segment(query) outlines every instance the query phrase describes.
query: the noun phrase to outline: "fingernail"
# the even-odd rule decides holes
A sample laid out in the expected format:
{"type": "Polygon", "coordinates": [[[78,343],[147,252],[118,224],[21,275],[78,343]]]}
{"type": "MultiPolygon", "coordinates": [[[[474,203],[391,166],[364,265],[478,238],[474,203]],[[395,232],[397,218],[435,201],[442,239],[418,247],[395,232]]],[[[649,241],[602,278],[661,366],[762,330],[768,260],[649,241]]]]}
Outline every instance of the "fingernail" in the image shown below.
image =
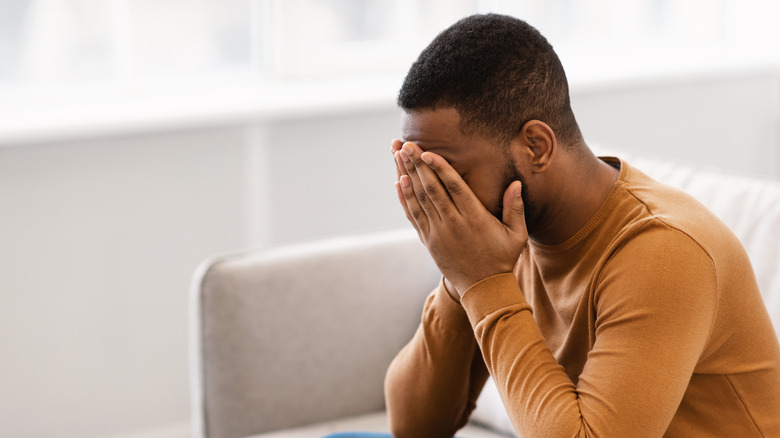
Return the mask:
{"type": "Polygon", "coordinates": [[[402,175],[400,179],[400,182],[403,188],[407,188],[410,184],[410,180],[408,176],[406,175],[402,175]]]}
{"type": "Polygon", "coordinates": [[[432,157],[428,154],[423,154],[422,153],[421,158],[426,164],[430,165],[432,162],[432,157]]]}
{"type": "Polygon", "coordinates": [[[521,182],[519,186],[515,191],[515,197],[521,197],[522,195],[522,184],[521,182]]]}
{"type": "Polygon", "coordinates": [[[410,161],[410,158],[406,151],[402,150],[398,153],[400,153],[402,160],[406,162],[410,161]]]}

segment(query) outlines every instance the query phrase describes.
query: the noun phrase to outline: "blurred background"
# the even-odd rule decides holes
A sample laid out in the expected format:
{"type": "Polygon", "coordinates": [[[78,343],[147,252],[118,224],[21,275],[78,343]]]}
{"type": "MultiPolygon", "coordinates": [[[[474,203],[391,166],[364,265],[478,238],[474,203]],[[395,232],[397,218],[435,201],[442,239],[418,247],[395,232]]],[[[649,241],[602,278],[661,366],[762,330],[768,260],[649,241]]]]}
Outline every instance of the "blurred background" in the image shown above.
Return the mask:
{"type": "Polygon", "coordinates": [[[187,315],[189,281],[199,262],[213,253],[406,226],[394,195],[389,141],[400,133],[395,97],[406,69],[435,34],[459,18],[475,12],[503,12],[522,18],[539,28],[557,49],[569,76],[573,106],[587,141],[598,148],[650,155],[769,177],[780,175],[780,2],[765,0],[0,0],[0,437],[74,437],[187,438],[189,434],[187,315]]]}

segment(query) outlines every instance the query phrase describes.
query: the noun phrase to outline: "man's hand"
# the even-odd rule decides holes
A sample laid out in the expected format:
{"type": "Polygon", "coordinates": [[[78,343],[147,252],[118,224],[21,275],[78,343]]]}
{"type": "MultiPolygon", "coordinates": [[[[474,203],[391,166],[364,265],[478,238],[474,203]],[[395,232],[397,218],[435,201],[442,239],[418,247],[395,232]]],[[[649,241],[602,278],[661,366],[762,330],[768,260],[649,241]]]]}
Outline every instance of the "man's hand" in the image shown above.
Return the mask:
{"type": "Polygon", "coordinates": [[[506,190],[503,197],[503,224],[491,215],[455,170],[439,155],[429,152],[423,152],[415,143],[402,143],[396,139],[392,145],[399,176],[396,187],[399,200],[408,218],[444,276],[461,296],[472,285],[483,279],[496,274],[512,272],[528,237],[525,223],[520,181],[514,181],[506,190]]]}

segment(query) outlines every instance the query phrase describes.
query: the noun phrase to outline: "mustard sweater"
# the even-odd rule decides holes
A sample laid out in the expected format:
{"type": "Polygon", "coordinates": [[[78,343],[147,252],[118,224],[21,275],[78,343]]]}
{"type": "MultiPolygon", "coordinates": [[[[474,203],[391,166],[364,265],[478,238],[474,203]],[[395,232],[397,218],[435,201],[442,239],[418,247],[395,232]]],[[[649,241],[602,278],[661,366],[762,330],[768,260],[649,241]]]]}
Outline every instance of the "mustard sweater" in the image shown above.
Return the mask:
{"type": "Polygon", "coordinates": [[[660,184],[622,161],[619,181],[593,218],[568,241],[551,247],[530,241],[514,272],[487,278],[469,288],[458,305],[441,284],[427,299],[420,328],[391,364],[386,377],[385,389],[391,428],[398,437],[450,437],[465,424],[488,374],[492,375],[516,432],[522,437],[780,437],[780,349],[746,253],[734,234],[706,208],[683,192],[660,184]]]}

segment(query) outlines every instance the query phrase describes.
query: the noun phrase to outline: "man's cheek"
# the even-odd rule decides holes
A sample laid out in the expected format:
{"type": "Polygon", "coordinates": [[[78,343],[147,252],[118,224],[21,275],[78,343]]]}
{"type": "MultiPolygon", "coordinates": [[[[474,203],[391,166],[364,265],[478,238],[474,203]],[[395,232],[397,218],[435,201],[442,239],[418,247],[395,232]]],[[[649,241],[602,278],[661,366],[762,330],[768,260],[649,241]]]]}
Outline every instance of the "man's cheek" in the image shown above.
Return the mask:
{"type": "Polygon", "coordinates": [[[494,192],[482,193],[475,193],[475,194],[485,209],[498,219],[502,220],[503,205],[502,204],[502,196],[496,196],[494,192]]]}

